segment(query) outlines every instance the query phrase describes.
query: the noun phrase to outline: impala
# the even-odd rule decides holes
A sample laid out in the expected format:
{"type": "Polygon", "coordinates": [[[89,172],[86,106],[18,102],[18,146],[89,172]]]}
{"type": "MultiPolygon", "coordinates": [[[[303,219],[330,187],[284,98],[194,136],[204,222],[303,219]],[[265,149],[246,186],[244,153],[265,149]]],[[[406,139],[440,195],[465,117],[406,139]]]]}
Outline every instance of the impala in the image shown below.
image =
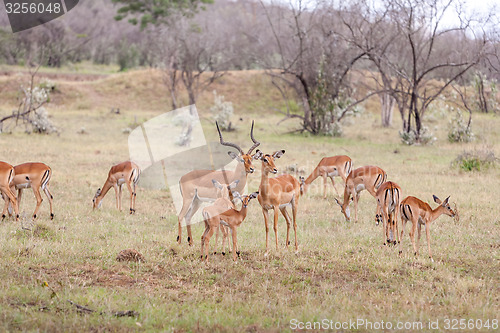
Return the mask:
{"type": "MultiPolygon", "coordinates": [[[[341,210],[348,222],[350,219],[350,210],[349,205],[351,200],[354,201],[355,217],[355,221],[358,222],[357,211],[357,206],[361,190],[366,190],[374,197],[376,197],[376,191],[386,180],[387,176],[384,170],[375,166],[364,166],[354,170],[347,176],[344,192],[343,203],[341,203],[335,198],[336,203],[340,206],[341,210]]],[[[377,219],[379,214],[377,210],[377,219]]]]}
{"type": "MultiPolygon", "coordinates": [[[[455,213],[451,208],[449,204],[449,196],[442,202],[437,196],[433,195],[433,200],[440,205],[433,210],[428,203],[424,202],[417,198],[412,196],[408,196],[402,201],[400,206],[401,212],[402,227],[401,234],[401,240],[403,237],[405,226],[407,221],[412,221],[412,229],[409,234],[413,245],[415,255],[418,255],[420,238],[421,236],[421,226],[425,225],[426,236],[429,255],[432,261],[434,261],[432,255],[430,243],[430,224],[440,216],[444,214],[454,218],[455,213]],[[418,235],[417,244],[416,246],[414,237],[418,226],[418,235]]],[[[402,252],[402,248],[400,245],[400,255],[402,252]]]]}
{"type": "Polygon", "coordinates": [[[317,178],[321,176],[323,179],[323,197],[326,198],[327,178],[330,178],[335,191],[339,196],[339,194],[335,185],[334,176],[340,176],[343,180],[345,184],[347,178],[351,171],[352,165],[351,158],[345,155],[340,155],[338,156],[326,157],[322,158],[318,165],[316,167],[303,183],[303,193],[306,193],[310,184],[317,178]]]}
{"type": "Polygon", "coordinates": [[[17,199],[14,193],[11,189],[11,183],[15,175],[14,167],[8,163],[0,161],[0,190],[1,194],[5,201],[5,205],[2,214],[2,219],[6,217],[7,212],[9,203],[13,206],[16,216],[16,220],[19,220],[19,215],[17,199]]]}
{"type": "Polygon", "coordinates": [[[208,170],[195,170],[188,173],[181,177],[179,181],[180,190],[182,195],[183,204],[178,216],[178,233],[177,240],[179,244],[181,243],[182,229],[182,221],[185,219],[188,236],[188,243],[192,246],[191,220],[192,216],[198,211],[202,202],[213,202],[217,197],[215,188],[212,182],[213,178],[222,184],[230,184],[236,180],[240,180],[235,190],[241,193],[245,186],[248,174],[253,173],[254,169],[252,163],[253,157],[252,152],[256,147],[260,145],[260,142],[256,141],[253,135],[254,122],[252,123],[250,136],[254,144],[245,154],[242,149],[236,144],[224,141],[217,123],[216,123],[221,145],[235,148],[240,153],[236,154],[231,151],[227,152],[230,157],[237,160],[237,165],[234,171],[218,170],[220,171],[208,170]]]}
{"type": "MultiPolygon", "coordinates": [[[[233,208],[218,214],[213,214],[206,210],[203,211],[203,214],[206,228],[204,233],[202,236],[202,260],[205,254],[205,261],[208,262],[209,242],[212,235],[221,225],[229,228],[231,232],[233,244],[233,260],[236,261],[239,254],[237,242],[237,237],[236,228],[239,227],[246,217],[248,205],[251,199],[256,198],[259,192],[255,192],[242,198],[236,191],[238,198],[242,200],[242,206],[239,211],[233,208]]],[[[225,239],[228,233],[224,233],[224,238],[223,242],[225,243],[225,239]]]]}
{"type": "Polygon", "coordinates": [[[395,236],[397,233],[398,242],[400,242],[397,218],[399,210],[401,191],[400,186],[391,181],[383,183],[378,189],[376,193],[377,207],[377,222],[383,221],[384,245],[386,245],[386,238],[388,246],[393,240],[395,246],[396,244],[395,236]]]}
{"type": "Polygon", "coordinates": [[[101,206],[103,198],[112,187],[114,188],[115,192],[117,209],[122,210],[121,200],[122,202],[122,185],[126,184],[131,196],[130,199],[130,214],[135,214],[136,186],[141,172],[139,167],[133,162],[129,161],[125,161],[116,165],[112,166],[108,174],[108,177],[103,186],[104,187],[98,189],[93,199],[93,209],[98,208],[101,206]]]}
{"type": "Polygon", "coordinates": [[[286,207],[291,206],[292,212],[293,224],[295,236],[295,247],[296,253],[298,252],[297,229],[296,216],[298,208],[298,204],[301,190],[300,182],[294,177],[288,174],[283,175],[273,178],[269,178],[270,173],[276,174],[278,171],[274,162],[276,158],[280,158],[285,152],[285,150],[279,150],[270,155],[257,151],[258,157],[262,162],[262,172],[259,190],[258,200],[262,208],[266,231],[266,250],[265,254],[267,257],[269,250],[269,210],[274,209],[274,227],[276,246],[278,251],[278,231],[277,226],[279,214],[278,213],[278,208],[286,220],[287,226],[286,248],[290,244],[289,237],[291,223],[286,207]]]}
{"type": "Polygon", "coordinates": [[[36,219],[38,211],[43,200],[40,191],[41,189],[48,198],[50,207],[50,218],[54,219],[53,206],[53,197],[49,189],[49,184],[52,174],[51,168],[43,163],[35,163],[26,163],[18,165],[14,167],[15,175],[10,185],[13,192],[17,189],[18,190],[17,203],[19,210],[23,189],[32,188],[37,202],[33,215],[33,219],[36,219]]]}

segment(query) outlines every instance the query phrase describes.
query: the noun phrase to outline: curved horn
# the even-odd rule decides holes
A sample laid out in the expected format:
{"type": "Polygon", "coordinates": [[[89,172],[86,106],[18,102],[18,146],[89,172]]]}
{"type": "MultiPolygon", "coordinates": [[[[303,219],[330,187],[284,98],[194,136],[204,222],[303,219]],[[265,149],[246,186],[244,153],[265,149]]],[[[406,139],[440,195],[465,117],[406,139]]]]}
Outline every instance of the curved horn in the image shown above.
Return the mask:
{"type": "Polygon", "coordinates": [[[260,142],[256,141],[253,135],[254,123],[254,121],[252,121],[251,133],[250,134],[251,138],[254,143],[254,144],[249,150],[247,154],[251,154],[252,151],[260,145],[260,142]]]}
{"type": "Polygon", "coordinates": [[[243,152],[241,148],[237,145],[233,143],[227,142],[224,141],[220,130],[218,124],[218,122],[216,122],[216,124],[218,132],[220,139],[220,144],[223,144],[221,145],[232,147],[236,149],[240,152],[241,155],[243,155],[243,152]]]}

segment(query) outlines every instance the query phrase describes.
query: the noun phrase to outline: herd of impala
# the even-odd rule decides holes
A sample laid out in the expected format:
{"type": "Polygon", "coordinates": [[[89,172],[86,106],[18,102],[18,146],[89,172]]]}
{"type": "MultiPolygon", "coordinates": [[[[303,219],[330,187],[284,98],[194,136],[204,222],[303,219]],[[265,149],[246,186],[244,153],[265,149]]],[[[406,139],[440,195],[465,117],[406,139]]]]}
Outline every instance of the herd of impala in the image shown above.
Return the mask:
{"type": "MultiPolygon", "coordinates": [[[[421,225],[425,227],[429,255],[432,261],[429,229],[432,222],[443,214],[454,217],[455,213],[449,205],[449,197],[442,201],[437,197],[433,197],[438,206],[433,210],[428,203],[410,195],[401,201],[401,188],[395,183],[387,180],[387,173],[377,166],[364,166],[353,170],[351,157],[342,155],[323,158],[309,176],[296,178],[288,173],[270,178],[270,174],[279,173],[274,161],[285,154],[285,150],[279,150],[269,155],[258,150],[251,154],[260,144],[254,137],[252,121],[250,136],[253,144],[246,153],[237,145],[224,140],[216,123],[221,145],[235,148],[239,152],[228,151],[229,156],[238,162],[234,171],[194,170],[180,177],[179,184],[183,202],[182,208],[178,215],[178,231],[177,242],[181,243],[183,219],[186,225],[189,245],[193,244],[191,225],[191,219],[205,201],[211,204],[203,208],[202,215],[205,225],[205,230],[201,238],[201,258],[208,262],[210,237],[216,232],[216,245],[220,230],[223,235],[223,254],[225,254],[225,241],[231,232],[233,260],[237,260],[239,253],[236,229],[246,217],[248,204],[256,197],[262,209],[266,233],[266,257],[269,252],[269,210],[273,210],[273,225],[276,249],[278,250],[278,219],[280,210],[287,224],[286,248],[290,243],[290,229],[293,222],[295,251],[298,252],[297,225],[297,217],[299,198],[307,192],[311,183],[319,177],[323,177],[323,197],[326,198],[327,179],[330,178],[336,192],[334,177],[341,177],[345,184],[342,202],[334,198],[348,222],[351,216],[349,205],[354,200],[354,218],[357,223],[357,207],[361,191],[366,190],[376,199],[377,205],[375,218],[377,226],[382,221],[384,245],[399,244],[399,253],[402,254],[402,239],[406,222],[412,221],[412,228],[409,234],[413,245],[415,255],[417,255],[421,233],[421,225]],[[249,175],[255,171],[253,160],[261,160],[261,179],[258,191],[244,196],[240,194],[244,189],[249,175]],[[234,204],[235,200],[240,200],[243,206],[238,210],[234,204]],[[400,215],[402,229],[399,233],[398,215],[400,215]],[[418,238],[415,244],[415,234],[418,230],[418,238]],[[286,209],[291,208],[291,217],[286,209]]],[[[52,203],[53,197],[49,189],[52,172],[50,167],[42,163],[26,163],[15,166],[0,161],[0,191],[5,202],[2,219],[14,211],[16,220],[19,220],[19,207],[23,188],[32,188],[37,202],[33,216],[34,220],[43,200],[39,190],[46,194],[50,205],[50,218],[54,218],[52,203]]],[[[140,169],[134,162],[126,161],[111,167],[103,187],[98,189],[93,199],[93,209],[100,207],[102,200],[112,186],[115,191],[117,208],[121,211],[122,184],[126,184],[130,194],[130,214],[135,213],[136,186],[140,175],[140,169]]]]}

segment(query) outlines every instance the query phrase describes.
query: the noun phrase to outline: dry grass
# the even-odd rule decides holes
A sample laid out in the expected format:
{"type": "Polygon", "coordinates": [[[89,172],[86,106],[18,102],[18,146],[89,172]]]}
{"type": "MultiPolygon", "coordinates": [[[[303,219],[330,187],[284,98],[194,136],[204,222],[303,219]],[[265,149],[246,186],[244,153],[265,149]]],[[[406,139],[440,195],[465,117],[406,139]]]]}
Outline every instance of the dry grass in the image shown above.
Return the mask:
{"type": "MultiPolygon", "coordinates": [[[[163,101],[159,75],[145,71],[115,75],[89,82],[57,81],[60,92],[49,109],[55,124],[62,128],[60,136],[1,135],[1,160],[16,164],[27,161],[44,161],[53,169],[52,187],[56,218],[50,222],[47,201],[43,203],[37,223],[30,226],[30,217],[36,201],[30,192],[25,190],[21,210],[23,228],[12,220],[4,220],[0,225],[1,250],[0,287],[0,331],[136,331],[227,331],[272,332],[290,329],[290,319],[305,321],[328,319],[339,321],[360,318],[373,321],[423,321],[450,318],[498,319],[500,299],[500,263],[499,173],[496,167],[474,173],[461,172],[449,165],[461,151],[486,143],[498,157],[500,145],[499,118],[489,115],[476,115],[474,124],[479,138],[477,144],[449,144],[446,138],[447,121],[436,123],[437,144],[429,147],[409,147],[399,144],[398,125],[388,129],[379,127],[379,116],[368,111],[345,129],[345,137],[338,139],[281,134],[294,126],[293,122],[274,127],[280,117],[259,106],[279,102],[264,78],[257,72],[233,73],[217,86],[218,92],[242,107],[235,107],[236,114],[244,119],[240,126],[245,130],[227,134],[227,139],[249,146],[247,128],[252,115],[262,111],[262,116],[256,118],[256,135],[263,143],[260,148],[266,152],[284,148],[287,152],[278,162],[278,169],[295,164],[309,173],[322,156],[348,154],[357,166],[372,164],[381,166],[402,188],[405,195],[414,195],[431,203],[433,194],[443,197],[449,195],[460,211],[460,221],[441,216],[431,227],[432,246],[435,262],[428,260],[425,235],[421,242],[421,257],[412,256],[409,237],[405,234],[403,258],[398,257],[396,248],[382,248],[382,229],[374,224],[375,201],[364,191],[360,197],[360,223],[346,223],[333,200],[334,192],[330,186],[327,200],[322,200],[320,182],[300,202],[298,221],[300,254],[295,255],[292,249],[272,249],[270,257],[264,257],[264,230],[262,214],[256,201],[251,203],[247,219],[239,229],[238,239],[242,252],[240,261],[235,265],[229,256],[213,255],[208,266],[198,260],[202,225],[194,225],[195,247],[187,247],[185,230],[182,246],[176,245],[177,221],[169,192],[138,189],[136,215],[116,211],[112,192],[106,197],[101,211],[91,212],[91,200],[96,189],[101,186],[111,165],[128,158],[127,136],[121,131],[137,118],[142,121],[169,110],[168,100],[163,101]],[[134,248],[147,258],[147,262],[116,262],[116,254],[126,248],[134,248]],[[139,317],[115,317],[112,312],[137,310],[139,317]],[[68,300],[98,312],[81,314],[68,300]],[[121,115],[110,114],[108,107],[121,107],[121,115]],[[245,82],[245,89],[234,89],[237,81],[245,82]],[[83,125],[89,135],[77,134],[83,125]]],[[[280,217],[279,226],[280,247],[284,247],[285,221],[280,217]]],[[[208,118],[203,124],[209,138],[217,139],[208,118]]],[[[250,177],[250,191],[258,187],[259,173],[250,177]]],[[[211,100],[203,96],[199,109],[203,115],[211,100]]],[[[0,85],[11,79],[0,77],[0,85]]]]}

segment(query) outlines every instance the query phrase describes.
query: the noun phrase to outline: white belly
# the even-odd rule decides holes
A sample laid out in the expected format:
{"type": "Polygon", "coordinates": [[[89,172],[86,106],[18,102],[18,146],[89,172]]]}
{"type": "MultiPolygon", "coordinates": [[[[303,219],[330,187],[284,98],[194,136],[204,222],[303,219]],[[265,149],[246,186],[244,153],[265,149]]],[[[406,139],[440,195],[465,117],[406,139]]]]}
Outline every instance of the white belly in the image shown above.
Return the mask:
{"type": "Polygon", "coordinates": [[[291,207],[291,202],[288,203],[279,205],[280,210],[282,208],[291,207]]]}
{"type": "Polygon", "coordinates": [[[18,184],[14,187],[19,190],[20,189],[24,189],[29,188],[31,187],[31,183],[27,182],[28,183],[24,183],[18,184]]]}
{"type": "Polygon", "coordinates": [[[329,176],[327,177],[332,177],[339,176],[338,170],[335,170],[327,174],[329,176]]]}
{"type": "Polygon", "coordinates": [[[125,179],[123,178],[119,178],[117,181],[117,185],[120,186],[125,183],[125,179]]]}
{"type": "Polygon", "coordinates": [[[365,185],[363,184],[359,184],[358,186],[357,184],[356,191],[359,192],[363,190],[365,190],[365,185]]]}

